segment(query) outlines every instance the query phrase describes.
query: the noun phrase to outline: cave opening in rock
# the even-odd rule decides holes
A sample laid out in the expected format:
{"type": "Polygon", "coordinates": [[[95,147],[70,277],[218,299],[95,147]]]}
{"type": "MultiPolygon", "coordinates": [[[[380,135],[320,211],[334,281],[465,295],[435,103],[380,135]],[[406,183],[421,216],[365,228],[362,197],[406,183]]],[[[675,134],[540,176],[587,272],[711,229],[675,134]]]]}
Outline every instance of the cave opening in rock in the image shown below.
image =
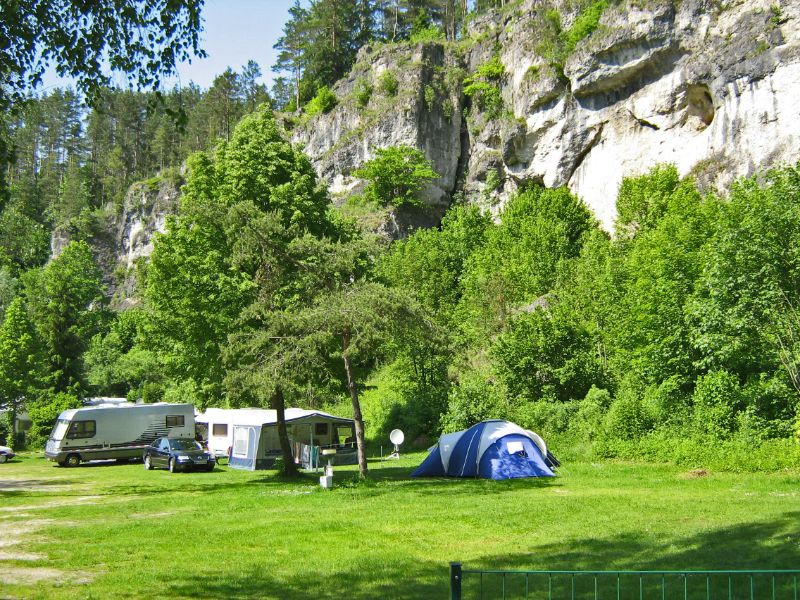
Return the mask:
{"type": "Polygon", "coordinates": [[[688,84],[686,92],[686,104],[687,117],[693,117],[700,120],[705,127],[709,126],[713,121],[715,114],[713,99],[711,92],[708,86],[704,84],[688,84]]]}

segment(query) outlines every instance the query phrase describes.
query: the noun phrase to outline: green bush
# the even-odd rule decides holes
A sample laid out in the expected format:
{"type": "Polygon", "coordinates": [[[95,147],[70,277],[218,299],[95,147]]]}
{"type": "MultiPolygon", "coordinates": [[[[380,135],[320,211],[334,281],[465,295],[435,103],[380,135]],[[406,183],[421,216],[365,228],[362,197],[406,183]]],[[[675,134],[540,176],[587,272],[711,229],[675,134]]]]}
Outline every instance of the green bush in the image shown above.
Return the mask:
{"type": "Polygon", "coordinates": [[[29,403],[27,407],[32,423],[27,439],[29,447],[43,447],[57,419],[61,412],[82,406],[80,400],[74,395],[62,392],[54,393],[49,391],[36,400],[29,403]]]}
{"type": "Polygon", "coordinates": [[[604,420],[604,427],[607,437],[623,440],[632,440],[638,438],[650,430],[652,426],[652,421],[644,409],[637,389],[633,386],[626,386],[621,389],[616,398],[612,403],[604,420]]]}
{"type": "Polygon", "coordinates": [[[373,89],[371,83],[364,78],[359,78],[355,86],[354,95],[358,106],[363,108],[367,106],[371,98],[373,89]]]}
{"type": "Polygon", "coordinates": [[[797,469],[800,465],[800,446],[789,439],[774,439],[756,443],[738,436],[723,440],[709,436],[689,436],[678,430],[660,429],[634,440],[626,440],[606,438],[596,441],[592,448],[593,456],[600,458],[614,458],[640,461],[669,463],[693,469],[706,469],[741,473],[752,472],[772,472],[787,469],[797,469]]]}
{"type": "Polygon", "coordinates": [[[576,418],[579,408],[579,401],[564,402],[541,400],[533,402],[528,402],[515,406],[509,418],[524,428],[534,430],[542,435],[546,439],[555,434],[563,434],[569,431],[576,418]]]}
{"type": "Polygon", "coordinates": [[[800,404],[798,404],[797,415],[794,424],[793,436],[796,443],[800,444],[800,404]]]}
{"type": "Polygon", "coordinates": [[[452,387],[449,394],[447,412],[442,416],[441,425],[442,432],[450,432],[464,429],[478,422],[491,418],[510,419],[509,408],[503,388],[487,378],[486,374],[474,371],[470,371],[461,375],[458,385],[452,387]]]}
{"type": "Polygon", "coordinates": [[[327,113],[335,107],[337,103],[337,99],[335,93],[326,86],[322,86],[317,92],[314,98],[309,101],[305,108],[305,112],[308,119],[319,114],[327,113]]]}
{"type": "Polygon", "coordinates": [[[384,94],[388,96],[396,96],[399,84],[397,77],[391,70],[385,70],[378,79],[378,89],[384,94]]]}
{"type": "Polygon", "coordinates": [[[430,26],[413,31],[410,36],[410,42],[413,44],[429,42],[441,41],[445,39],[444,31],[439,27],[431,24],[430,26]]]}
{"type": "Polygon", "coordinates": [[[645,412],[653,422],[659,425],[678,425],[685,424],[689,419],[690,405],[690,399],[683,390],[682,381],[678,376],[673,376],[657,385],[650,385],[644,392],[642,401],[645,412]]]}
{"type": "Polygon", "coordinates": [[[463,80],[464,94],[472,99],[479,110],[486,113],[488,118],[496,118],[502,113],[503,103],[499,85],[505,73],[505,69],[498,56],[477,67],[475,74],[463,80]]]}
{"type": "Polygon", "coordinates": [[[570,427],[583,438],[591,440],[603,435],[603,423],[604,417],[612,401],[611,393],[608,390],[599,388],[593,385],[587,393],[584,399],[579,402],[578,409],[573,422],[570,427]]]}
{"type": "Polygon", "coordinates": [[[698,378],[692,399],[694,407],[693,421],[697,431],[719,438],[729,437],[735,428],[735,415],[742,408],[743,400],[743,394],[737,377],[725,371],[714,371],[698,378]]]}
{"type": "Polygon", "coordinates": [[[396,146],[376,150],[376,157],[365,163],[358,169],[353,171],[353,175],[368,182],[364,192],[365,197],[381,205],[408,206],[422,206],[423,202],[419,197],[419,192],[426,184],[439,176],[432,168],[431,164],[420,150],[407,146],[396,146]]]}
{"type": "Polygon", "coordinates": [[[426,107],[429,111],[433,109],[436,96],[436,92],[433,86],[429,85],[425,85],[424,90],[424,98],[426,107]]]}
{"type": "Polygon", "coordinates": [[[596,30],[599,24],[599,21],[608,4],[608,0],[597,0],[593,2],[580,13],[572,25],[567,31],[563,32],[563,40],[565,51],[567,56],[572,53],[580,42],[596,30]]]}

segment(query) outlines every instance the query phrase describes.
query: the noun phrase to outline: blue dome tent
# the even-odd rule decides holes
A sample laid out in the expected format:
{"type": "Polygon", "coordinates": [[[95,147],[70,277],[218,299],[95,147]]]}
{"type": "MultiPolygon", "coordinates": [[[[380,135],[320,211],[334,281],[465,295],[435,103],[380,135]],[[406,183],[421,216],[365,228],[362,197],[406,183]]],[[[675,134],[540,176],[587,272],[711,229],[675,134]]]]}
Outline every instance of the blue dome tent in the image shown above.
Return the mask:
{"type": "Polygon", "coordinates": [[[528,477],[554,477],[553,469],[559,463],[548,451],[541,437],[510,422],[502,420],[488,420],[476,424],[466,430],[443,435],[420,466],[412,473],[411,477],[433,477],[440,476],[489,478],[495,480],[528,477]]]}

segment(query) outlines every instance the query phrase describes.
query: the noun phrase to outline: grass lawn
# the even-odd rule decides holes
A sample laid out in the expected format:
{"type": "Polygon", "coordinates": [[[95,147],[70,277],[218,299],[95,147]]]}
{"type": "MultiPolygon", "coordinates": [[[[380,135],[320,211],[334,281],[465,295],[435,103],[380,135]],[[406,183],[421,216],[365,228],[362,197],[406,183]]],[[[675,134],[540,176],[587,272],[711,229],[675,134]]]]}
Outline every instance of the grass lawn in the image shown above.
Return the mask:
{"type": "Polygon", "coordinates": [[[0,466],[0,598],[235,598],[448,598],[448,562],[459,559],[469,568],[536,569],[800,569],[800,473],[761,474],[694,473],[672,466],[618,463],[568,464],[557,479],[496,482],[477,480],[411,480],[406,475],[424,456],[414,453],[397,462],[371,463],[374,483],[347,486],[354,468],[336,468],[337,489],[321,491],[312,477],[288,484],[270,472],[241,472],[222,466],[212,473],[171,474],[165,471],[146,472],[140,464],[83,465],[74,469],[59,468],[35,455],[0,466]]]}

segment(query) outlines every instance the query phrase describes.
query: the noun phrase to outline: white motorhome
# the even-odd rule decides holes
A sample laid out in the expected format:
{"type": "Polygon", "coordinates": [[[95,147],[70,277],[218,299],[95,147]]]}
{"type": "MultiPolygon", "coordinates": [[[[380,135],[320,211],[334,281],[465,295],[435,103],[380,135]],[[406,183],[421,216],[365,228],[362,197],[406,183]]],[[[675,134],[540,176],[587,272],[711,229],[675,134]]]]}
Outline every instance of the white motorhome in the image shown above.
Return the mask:
{"type": "Polygon", "coordinates": [[[83,407],[62,412],[55,424],[45,448],[45,457],[63,466],[78,466],[81,462],[93,460],[141,458],[144,449],[159,437],[195,438],[194,407],[190,404],[174,404],[166,403],[144,404],[120,403],[120,404],[83,407]]]}

